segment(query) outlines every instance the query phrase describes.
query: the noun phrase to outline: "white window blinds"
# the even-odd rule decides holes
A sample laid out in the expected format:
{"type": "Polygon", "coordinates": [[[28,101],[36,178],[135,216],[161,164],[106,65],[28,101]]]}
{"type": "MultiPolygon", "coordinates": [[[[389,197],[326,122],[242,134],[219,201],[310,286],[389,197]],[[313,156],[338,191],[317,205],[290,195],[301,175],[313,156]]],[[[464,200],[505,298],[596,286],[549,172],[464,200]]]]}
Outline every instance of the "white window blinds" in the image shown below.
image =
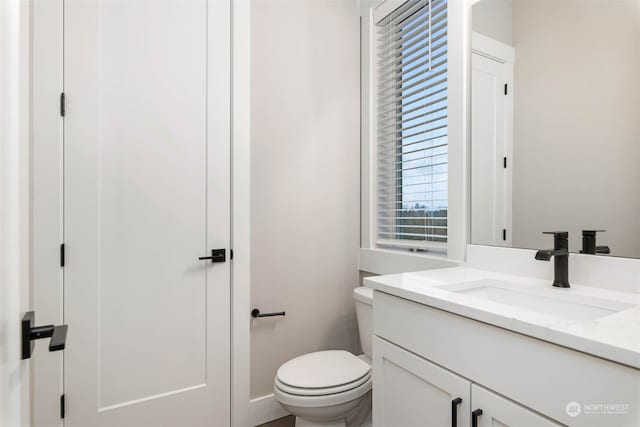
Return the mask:
{"type": "Polygon", "coordinates": [[[378,161],[377,204],[377,245],[384,246],[412,248],[445,248],[447,240],[448,184],[447,95],[447,0],[409,0],[377,23],[377,155],[378,161]]]}

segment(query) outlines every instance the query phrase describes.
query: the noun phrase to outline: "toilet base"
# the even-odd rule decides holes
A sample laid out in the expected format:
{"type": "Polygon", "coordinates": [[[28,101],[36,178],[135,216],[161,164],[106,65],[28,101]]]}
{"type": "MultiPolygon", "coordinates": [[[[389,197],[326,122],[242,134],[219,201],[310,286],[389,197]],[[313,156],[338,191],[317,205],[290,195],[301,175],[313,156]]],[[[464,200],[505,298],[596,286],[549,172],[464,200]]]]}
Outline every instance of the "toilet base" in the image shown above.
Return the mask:
{"type": "MultiPolygon", "coordinates": [[[[313,410],[307,412],[309,408],[303,412],[307,417],[303,418],[296,416],[295,427],[371,427],[372,423],[371,421],[372,395],[371,390],[356,401],[352,401],[332,408],[335,410],[339,408],[346,413],[346,418],[335,418],[328,420],[321,416],[313,410]]],[[[301,414],[300,408],[295,408],[298,410],[291,412],[301,414]]],[[[326,416],[326,407],[322,415],[326,416]]],[[[289,407],[290,410],[294,408],[289,407]]]]}
{"type": "Polygon", "coordinates": [[[295,427],[346,427],[346,423],[344,419],[342,420],[338,420],[327,422],[320,422],[305,420],[301,418],[296,416],[295,427]]]}

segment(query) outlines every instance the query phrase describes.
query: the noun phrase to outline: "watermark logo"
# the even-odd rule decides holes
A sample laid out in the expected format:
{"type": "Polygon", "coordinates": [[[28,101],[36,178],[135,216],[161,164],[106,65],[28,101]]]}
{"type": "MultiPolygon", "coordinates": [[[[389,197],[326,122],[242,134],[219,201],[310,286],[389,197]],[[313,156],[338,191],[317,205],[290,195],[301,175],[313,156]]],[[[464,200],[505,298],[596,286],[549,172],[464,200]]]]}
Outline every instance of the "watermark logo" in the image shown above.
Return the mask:
{"type": "Polygon", "coordinates": [[[581,412],[581,406],[578,402],[572,401],[566,405],[566,412],[568,416],[573,417],[577,417],[581,412]]]}
{"type": "Polygon", "coordinates": [[[566,406],[566,414],[571,417],[576,417],[582,414],[587,415],[625,415],[629,413],[630,406],[629,404],[615,403],[587,403],[581,404],[572,400],[566,406]]]}
{"type": "Polygon", "coordinates": [[[629,413],[630,404],[614,403],[592,403],[588,404],[583,404],[584,414],[593,414],[616,415],[624,415],[629,413]]]}

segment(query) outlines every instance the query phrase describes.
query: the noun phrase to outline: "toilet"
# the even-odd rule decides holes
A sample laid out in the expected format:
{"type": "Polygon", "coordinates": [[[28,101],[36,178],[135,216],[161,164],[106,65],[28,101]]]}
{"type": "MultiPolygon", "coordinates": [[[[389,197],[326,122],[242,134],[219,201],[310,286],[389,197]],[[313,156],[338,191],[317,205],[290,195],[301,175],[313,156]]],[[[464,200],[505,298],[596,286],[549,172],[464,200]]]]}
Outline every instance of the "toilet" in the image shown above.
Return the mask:
{"type": "Polygon", "coordinates": [[[322,351],[305,354],[290,360],[282,365],[277,371],[274,387],[274,395],[281,405],[296,417],[296,427],[327,427],[364,426],[371,425],[371,397],[372,377],[371,354],[372,332],[372,302],[373,290],[365,287],[358,287],[353,291],[361,346],[364,354],[357,356],[349,352],[341,350],[322,351]]]}

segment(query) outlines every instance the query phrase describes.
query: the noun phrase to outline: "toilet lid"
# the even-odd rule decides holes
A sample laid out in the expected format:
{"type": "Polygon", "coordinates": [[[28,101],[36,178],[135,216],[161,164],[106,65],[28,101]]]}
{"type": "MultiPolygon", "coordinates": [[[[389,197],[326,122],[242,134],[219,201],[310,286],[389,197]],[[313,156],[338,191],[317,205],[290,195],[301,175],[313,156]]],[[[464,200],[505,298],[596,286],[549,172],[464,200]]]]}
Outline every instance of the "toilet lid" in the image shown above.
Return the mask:
{"type": "Polygon", "coordinates": [[[371,368],[367,363],[347,351],[337,350],[310,353],[297,357],[283,364],[277,371],[277,379],[282,383],[297,388],[329,388],[351,383],[360,379],[370,372],[371,368]]]}

